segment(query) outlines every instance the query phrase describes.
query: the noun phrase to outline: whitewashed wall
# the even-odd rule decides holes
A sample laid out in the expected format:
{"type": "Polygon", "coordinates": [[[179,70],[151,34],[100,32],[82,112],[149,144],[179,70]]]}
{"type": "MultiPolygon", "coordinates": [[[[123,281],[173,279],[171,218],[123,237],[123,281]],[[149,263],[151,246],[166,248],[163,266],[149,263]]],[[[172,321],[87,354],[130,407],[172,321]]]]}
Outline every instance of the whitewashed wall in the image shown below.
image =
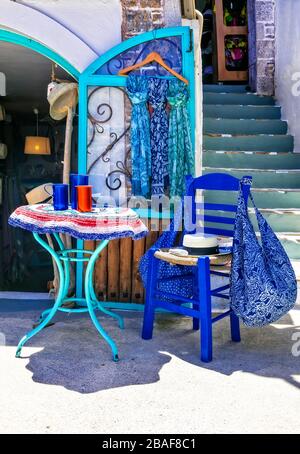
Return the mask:
{"type": "Polygon", "coordinates": [[[22,0],[15,2],[8,0],[0,0],[0,28],[6,28],[36,40],[55,51],[71,63],[80,71],[84,69],[100,55],[121,41],[121,6],[119,0],[22,0]]]}
{"type": "Polygon", "coordinates": [[[295,151],[300,152],[300,124],[299,120],[300,116],[300,19],[300,0],[277,0],[276,5],[276,50],[275,69],[276,73],[275,78],[275,94],[279,104],[282,106],[282,113],[283,119],[289,120],[289,132],[295,136],[295,151]]]}

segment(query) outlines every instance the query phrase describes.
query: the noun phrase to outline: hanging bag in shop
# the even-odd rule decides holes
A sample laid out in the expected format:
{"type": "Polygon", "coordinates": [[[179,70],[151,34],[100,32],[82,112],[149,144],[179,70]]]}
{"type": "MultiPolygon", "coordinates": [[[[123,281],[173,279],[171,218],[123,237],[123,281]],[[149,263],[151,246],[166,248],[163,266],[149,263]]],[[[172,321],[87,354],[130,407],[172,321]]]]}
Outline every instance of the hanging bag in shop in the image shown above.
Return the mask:
{"type": "MultiPolygon", "coordinates": [[[[260,327],[276,321],[295,305],[297,294],[297,284],[295,274],[289,259],[283,247],[273,231],[256,206],[251,191],[249,196],[253,204],[260,234],[260,242],[258,239],[248,213],[248,209],[241,190],[240,190],[238,202],[233,243],[233,251],[230,292],[231,306],[236,315],[249,327],[260,327]]],[[[247,184],[252,183],[242,181],[247,184]]]]}

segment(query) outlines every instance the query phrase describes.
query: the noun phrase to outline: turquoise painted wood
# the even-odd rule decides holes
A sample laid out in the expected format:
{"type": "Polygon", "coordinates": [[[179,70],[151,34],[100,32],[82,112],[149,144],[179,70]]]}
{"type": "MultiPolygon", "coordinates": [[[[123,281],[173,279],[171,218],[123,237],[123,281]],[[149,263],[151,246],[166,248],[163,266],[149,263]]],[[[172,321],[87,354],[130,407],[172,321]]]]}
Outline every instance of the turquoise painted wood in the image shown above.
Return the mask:
{"type": "Polygon", "coordinates": [[[194,61],[193,42],[191,38],[191,29],[186,26],[182,27],[173,27],[155,30],[141,34],[120,43],[98,58],[90,65],[85,70],[80,76],[79,81],[79,95],[80,109],[79,113],[80,117],[79,132],[78,169],[80,173],[85,173],[87,165],[87,107],[87,91],[89,86],[124,86],[127,78],[118,75],[110,76],[95,75],[96,71],[110,60],[125,51],[137,45],[148,42],[155,39],[177,36],[181,36],[182,40],[182,70],[184,77],[189,80],[190,99],[189,104],[189,112],[191,123],[193,145],[195,141],[194,133],[195,129],[195,91],[194,68],[194,61]]]}
{"type": "Polygon", "coordinates": [[[60,66],[70,74],[76,79],[78,80],[80,75],[79,71],[75,67],[62,57],[53,50],[34,40],[25,36],[16,33],[11,31],[7,30],[0,29],[0,41],[3,41],[22,46],[30,49],[48,58],[56,63],[60,66]]]}
{"type": "Polygon", "coordinates": [[[226,104],[235,105],[235,104],[240,105],[275,105],[274,97],[263,96],[259,96],[251,93],[246,94],[238,93],[212,93],[204,92],[203,96],[203,100],[204,104],[218,104],[222,105],[226,104]]]}
{"type": "Polygon", "coordinates": [[[229,137],[204,135],[203,144],[205,150],[236,151],[256,151],[279,152],[286,152],[293,151],[294,145],[294,141],[293,136],[287,135],[265,135],[243,136],[235,136],[229,137]]]}
{"type": "Polygon", "coordinates": [[[300,169],[300,153],[285,152],[274,154],[275,153],[253,152],[231,152],[205,151],[203,154],[203,167],[212,167],[237,168],[244,169],[248,168],[255,169],[266,169],[270,167],[273,169],[300,169]]]}
{"type": "Polygon", "coordinates": [[[117,45],[113,47],[105,53],[98,58],[86,68],[82,75],[85,78],[87,78],[95,73],[97,70],[111,59],[123,52],[129,49],[142,43],[145,43],[155,39],[163,38],[173,36],[183,36],[186,43],[189,47],[185,47],[186,50],[194,51],[191,46],[190,35],[190,28],[186,26],[182,26],[178,27],[168,27],[151,31],[137,35],[129,39],[124,41],[117,45]]]}
{"type": "Polygon", "coordinates": [[[281,115],[281,106],[255,106],[241,105],[243,106],[236,105],[204,104],[203,108],[204,110],[204,117],[226,118],[239,119],[280,119],[281,115]]]}
{"type": "Polygon", "coordinates": [[[279,135],[287,133],[287,122],[282,120],[242,119],[222,119],[204,117],[204,134],[221,134],[244,135],[271,134],[279,135]]]}

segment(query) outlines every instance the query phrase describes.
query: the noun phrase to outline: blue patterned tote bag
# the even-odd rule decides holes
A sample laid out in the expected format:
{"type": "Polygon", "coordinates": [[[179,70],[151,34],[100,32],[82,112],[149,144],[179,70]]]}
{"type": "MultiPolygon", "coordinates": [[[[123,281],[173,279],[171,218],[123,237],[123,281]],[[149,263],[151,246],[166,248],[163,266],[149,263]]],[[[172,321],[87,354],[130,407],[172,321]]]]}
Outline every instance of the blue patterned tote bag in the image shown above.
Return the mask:
{"type": "MultiPolygon", "coordinates": [[[[233,243],[233,251],[230,292],[231,306],[236,315],[249,327],[260,327],[276,321],[294,306],[297,298],[297,285],[295,273],[286,252],[275,234],[256,206],[251,191],[249,196],[253,204],[260,234],[260,242],[257,237],[249,216],[246,202],[241,189],[238,202],[233,243]]],[[[242,179],[241,188],[244,182],[242,179]]]]}

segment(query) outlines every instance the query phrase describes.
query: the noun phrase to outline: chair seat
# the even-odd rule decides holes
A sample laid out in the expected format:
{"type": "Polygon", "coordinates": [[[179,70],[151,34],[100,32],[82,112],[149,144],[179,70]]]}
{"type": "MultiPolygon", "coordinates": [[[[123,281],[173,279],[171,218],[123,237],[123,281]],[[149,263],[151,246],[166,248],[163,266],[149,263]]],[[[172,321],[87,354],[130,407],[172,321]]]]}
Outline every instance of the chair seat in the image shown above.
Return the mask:
{"type": "MultiPolygon", "coordinates": [[[[199,257],[195,256],[178,256],[169,252],[169,249],[161,249],[156,251],[154,255],[157,259],[167,262],[172,265],[195,266],[197,266],[199,257]]],[[[210,260],[210,266],[219,270],[220,267],[224,271],[228,272],[230,270],[231,258],[232,256],[230,252],[229,254],[218,254],[209,256],[210,260]]]]}

